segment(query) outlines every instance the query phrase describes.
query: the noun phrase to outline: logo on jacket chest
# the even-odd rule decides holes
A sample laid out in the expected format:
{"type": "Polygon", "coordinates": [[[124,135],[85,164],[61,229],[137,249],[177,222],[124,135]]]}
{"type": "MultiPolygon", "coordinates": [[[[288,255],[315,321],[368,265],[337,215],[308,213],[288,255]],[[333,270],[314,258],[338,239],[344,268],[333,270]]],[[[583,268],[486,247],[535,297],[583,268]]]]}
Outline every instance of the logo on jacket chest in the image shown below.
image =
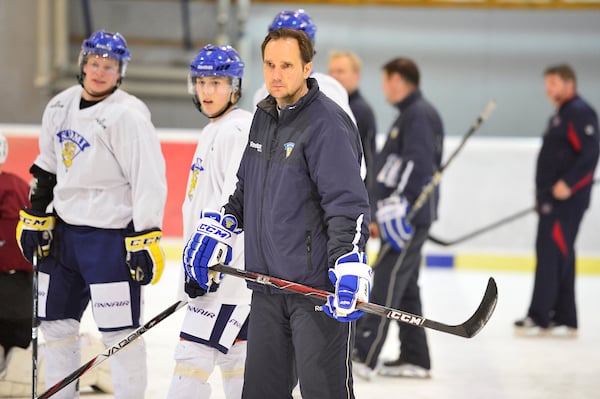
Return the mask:
{"type": "Polygon", "coordinates": [[[82,135],[72,130],[63,130],[56,134],[59,140],[61,147],[61,154],[63,163],[68,170],[71,166],[75,157],[76,157],[86,149],[90,144],[82,135]]]}
{"type": "Polygon", "coordinates": [[[389,136],[392,139],[396,139],[398,137],[399,133],[399,128],[395,126],[394,126],[392,130],[390,131],[389,136]]]}
{"type": "Polygon", "coordinates": [[[291,154],[295,146],[295,143],[291,142],[288,142],[283,145],[284,147],[285,155],[287,159],[291,154]]]}

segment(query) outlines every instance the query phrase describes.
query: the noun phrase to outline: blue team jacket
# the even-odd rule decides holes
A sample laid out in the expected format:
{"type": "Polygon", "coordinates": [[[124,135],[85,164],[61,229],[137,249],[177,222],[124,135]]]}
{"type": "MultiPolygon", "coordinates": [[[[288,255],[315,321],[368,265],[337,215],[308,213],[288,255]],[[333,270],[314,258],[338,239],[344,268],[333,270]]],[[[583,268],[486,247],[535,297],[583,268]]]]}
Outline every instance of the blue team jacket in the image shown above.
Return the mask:
{"type": "MultiPolygon", "coordinates": [[[[339,256],[352,250],[355,244],[362,251],[368,235],[368,225],[370,221],[368,197],[365,185],[360,176],[360,163],[362,151],[358,130],[348,116],[337,104],[320,92],[316,80],[308,78],[309,92],[295,104],[278,111],[274,98],[270,96],[258,104],[249,133],[249,141],[240,165],[236,190],[225,206],[225,211],[236,216],[244,231],[245,241],[245,266],[247,270],[290,280],[321,289],[332,289],[326,270],[339,256]]],[[[266,287],[249,284],[252,289],[270,290],[266,287]]]]}
{"type": "Polygon", "coordinates": [[[592,182],[599,155],[599,144],[598,119],[595,111],[580,96],[576,96],[560,106],[556,114],[550,118],[547,129],[543,136],[543,143],[538,155],[536,171],[536,188],[538,205],[547,202],[553,203],[551,188],[558,180],[563,179],[571,189],[573,194],[569,200],[563,203],[587,209],[590,202],[592,182]]]}

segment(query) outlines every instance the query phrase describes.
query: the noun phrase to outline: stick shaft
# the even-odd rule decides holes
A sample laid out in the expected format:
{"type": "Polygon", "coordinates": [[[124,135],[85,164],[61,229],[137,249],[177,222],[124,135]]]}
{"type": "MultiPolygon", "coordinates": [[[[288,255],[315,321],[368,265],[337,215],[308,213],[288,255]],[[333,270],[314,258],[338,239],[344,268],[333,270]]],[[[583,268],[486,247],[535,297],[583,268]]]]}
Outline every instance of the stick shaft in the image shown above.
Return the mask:
{"type": "Polygon", "coordinates": [[[33,302],[32,323],[31,339],[32,349],[32,399],[37,398],[37,384],[38,346],[38,327],[39,325],[38,314],[38,256],[37,251],[34,251],[32,261],[33,274],[32,275],[32,298],[33,302]]]}
{"type": "MultiPolygon", "coordinates": [[[[454,335],[470,338],[477,334],[485,325],[493,313],[497,300],[497,288],[494,280],[490,277],[483,299],[475,313],[464,323],[457,325],[449,325],[428,319],[418,315],[372,303],[358,301],[356,308],[363,311],[415,326],[432,329],[454,335]]],[[[242,270],[219,264],[210,268],[213,270],[275,288],[296,293],[326,301],[333,293],[303,285],[298,283],[253,272],[242,270]]]]}
{"type": "Polygon", "coordinates": [[[424,187],[412,206],[407,218],[408,222],[411,222],[433,192],[440,182],[442,174],[447,167],[458,154],[464,146],[469,138],[474,134],[489,116],[496,105],[495,101],[491,100],[464,136],[458,146],[452,153],[444,164],[434,174],[430,182],[424,187]]]}
{"type": "Polygon", "coordinates": [[[49,398],[68,385],[81,377],[85,373],[116,353],[129,344],[134,341],[147,331],[166,318],[174,313],[179,309],[185,306],[188,302],[179,300],[157,315],[151,320],[131,333],[124,337],[115,344],[109,347],[103,352],[98,355],[67,376],[40,395],[37,399],[44,399],[49,398]]]}

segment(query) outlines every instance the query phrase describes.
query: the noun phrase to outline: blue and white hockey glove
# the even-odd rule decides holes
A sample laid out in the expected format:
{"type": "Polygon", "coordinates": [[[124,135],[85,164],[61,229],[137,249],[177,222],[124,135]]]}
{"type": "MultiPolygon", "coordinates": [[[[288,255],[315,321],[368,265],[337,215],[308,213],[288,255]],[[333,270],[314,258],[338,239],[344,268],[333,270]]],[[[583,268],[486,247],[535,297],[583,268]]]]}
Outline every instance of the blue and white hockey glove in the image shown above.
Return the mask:
{"type": "Polygon", "coordinates": [[[356,309],[357,301],[368,302],[369,300],[372,281],[372,269],[367,263],[367,258],[365,252],[351,252],[339,257],[334,268],[330,268],[328,273],[331,281],[335,287],[335,294],[328,297],[327,301],[323,307],[323,311],[330,317],[342,322],[350,322],[356,320],[362,316],[364,312],[356,309]]]}
{"type": "Polygon", "coordinates": [[[36,251],[38,258],[49,256],[55,223],[55,216],[42,212],[38,212],[33,210],[21,209],[19,215],[19,221],[16,228],[16,240],[21,251],[24,257],[31,263],[33,262],[33,255],[36,251]]]}
{"type": "Polygon", "coordinates": [[[237,219],[232,215],[223,215],[216,211],[203,210],[201,214],[195,230],[184,248],[182,257],[183,265],[186,275],[190,277],[196,281],[203,290],[209,291],[212,284],[220,282],[221,277],[221,273],[210,271],[210,267],[220,263],[227,265],[231,262],[232,256],[232,247],[234,235],[239,232],[237,219]]]}
{"type": "Polygon", "coordinates": [[[410,240],[414,232],[413,228],[407,220],[407,216],[410,210],[410,205],[405,197],[394,194],[389,197],[378,202],[378,208],[376,214],[377,221],[381,227],[381,233],[383,237],[392,247],[398,251],[402,251],[406,247],[406,243],[410,240]]]}
{"type": "Polygon", "coordinates": [[[160,244],[162,233],[157,227],[139,232],[132,233],[125,237],[126,263],[129,269],[132,280],[137,282],[141,285],[146,285],[150,283],[155,284],[160,280],[164,269],[165,261],[165,257],[160,244]]]}

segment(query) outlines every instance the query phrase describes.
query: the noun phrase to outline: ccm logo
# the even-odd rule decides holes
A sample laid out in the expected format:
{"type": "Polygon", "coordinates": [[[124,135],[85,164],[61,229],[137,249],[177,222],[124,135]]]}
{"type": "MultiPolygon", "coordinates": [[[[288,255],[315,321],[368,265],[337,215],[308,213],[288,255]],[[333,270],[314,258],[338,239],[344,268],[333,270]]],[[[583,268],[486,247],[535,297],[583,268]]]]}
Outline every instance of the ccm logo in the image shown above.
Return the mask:
{"type": "Polygon", "coordinates": [[[232,235],[230,231],[224,228],[219,227],[214,225],[210,225],[203,223],[201,223],[199,227],[197,229],[198,232],[205,233],[210,235],[217,236],[223,239],[226,239],[231,237],[232,235]]]}
{"type": "Polygon", "coordinates": [[[424,319],[420,317],[415,316],[399,312],[391,311],[388,314],[388,318],[390,318],[402,321],[411,324],[419,326],[423,324],[424,323],[424,319]]]}

